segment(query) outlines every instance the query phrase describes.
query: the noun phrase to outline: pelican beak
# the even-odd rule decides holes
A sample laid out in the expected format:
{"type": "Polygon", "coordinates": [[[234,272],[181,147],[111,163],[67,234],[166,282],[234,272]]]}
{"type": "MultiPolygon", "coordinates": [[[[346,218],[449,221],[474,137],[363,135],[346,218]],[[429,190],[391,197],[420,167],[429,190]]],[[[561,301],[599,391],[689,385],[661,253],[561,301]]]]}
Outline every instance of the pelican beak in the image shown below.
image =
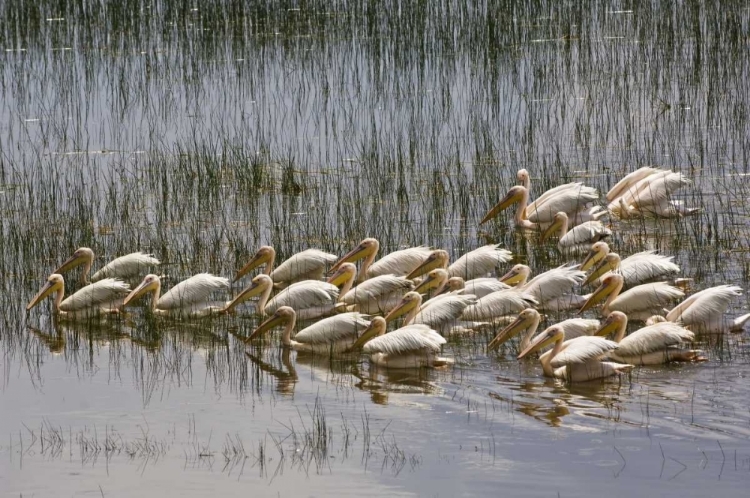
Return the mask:
{"type": "Polygon", "coordinates": [[[432,275],[430,275],[425,279],[416,287],[414,291],[420,293],[425,293],[431,289],[438,287],[440,284],[439,279],[432,275]]]}
{"type": "Polygon", "coordinates": [[[507,326],[497,334],[487,346],[488,351],[496,350],[499,346],[529,327],[528,320],[519,315],[516,320],[507,326]]]}
{"type": "Polygon", "coordinates": [[[29,311],[45,298],[53,293],[59,289],[59,285],[51,281],[47,281],[37,294],[33,298],[28,304],[25,311],[29,311]]]}
{"type": "Polygon", "coordinates": [[[334,272],[344,263],[349,262],[354,263],[371,255],[374,251],[374,247],[363,243],[360,243],[359,245],[346,254],[333,265],[329,271],[334,272]]]}
{"type": "Polygon", "coordinates": [[[248,300],[253,297],[260,295],[265,290],[262,284],[257,282],[253,282],[253,284],[249,286],[242,291],[227,305],[225,307],[222,311],[226,313],[232,313],[235,308],[244,302],[248,300]]]}
{"type": "Polygon", "coordinates": [[[601,251],[597,251],[592,249],[589,252],[580,267],[580,271],[588,271],[588,269],[592,267],[604,258],[604,253],[603,255],[601,251]]]}
{"type": "Polygon", "coordinates": [[[509,192],[506,196],[497,203],[484,217],[480,222],[480,225],[485,223],[496,217],[499,213],[520,200],[520,196],[514,192],[509,192]]]}
{"type": "Polygon", "coordinates": [[[235,282],[254,269],[270,261],[270,256],[268,253],[264,253],[258,252],[254,256],[250,261],[237,272],[233,280],[235,282]]]}
{"type": "Polygon", "coordinates": [[[514,269],[512,269],[504,275],[499,279],[501,282],[512,286],[520,282],[523,278],[520,272],[519,272],[514,269]]]}
{"type": "Polygon", "coordinates": [[[600,328],[594,333],[595,336],[606,337],[617,330],[618,324],[616,320],[612,316],[608,316],[601,324],[600,328]]]}
{"type": "Polygon", "coordinates": [[[339,268],[329,277],[328,282],[338,287],[342,285],[349,280],[352,276],[351,271],[344,268],[339,268]]]}
{"type": "Polygon", "coordinates": [[[562,227],[562,221],[557,219],[542,233],[540,239],[540,244],[546,240],[551,236],[558,232],[562,227]]]}
{"type": "Polygon", "coordinates": [[[137,287],[124,299],[123,303],[123,307],[127,305],[132,301],[136,300],[141,296],[149,292],[155,292],[158,284],[157,281],[147,281],[145,280],[137,287]]]}
{"type": "Polygon", "coordinates": [[[546,332],[539,335],[531,342],[527,348],[518,355],[517,359],[522,359],[528,355],[545,347],[555,341],[554,335],[548,332],[546,332]]]}
{"type": "Polygon", "coordinates": [[[607,285],[606,283],[602,283],[592,294],[576,314],[580,314],[596,305],[599,302],[603,300],[613,292],[615,287],[614,285],[607,285]]]}
{"type": "Polygon", "coordinates": [[[364,330],[360,336],[349,349],[351,351],[358,350],[362,348],[367,342],[381,334],[383,331],[382,326],[378,325],[378,322],[372,321],[369,327],[364,330]]]}
{"type": "Polygon", "coordinates": [[[441,251],[439,252],[434,252],[418,267],[406,276],[406,278],[411,280],[417,277],[429,272],[434,269],[445,268],[447,264],[447,260],[444,253],[441,251]]]}
{"type": "Polygon", "coordinates": [[[389,312],[385,317],[386,322],[389,322],[409,312],[415,308],[417,304],[417,300],[409,297],[404,297],[398,304],[398,305],[389,312]]]}
{"type": "Polygon", "coordinates": [[[276,313],[260,324],[250,335],[245,341],[248,342],[259,336],[264,333],[280,325],[284,322],[284,318],[276,313]]]}
{"type": "Polygon", "coordinates": [[[608,261],[604,260],[596,267],[592,273],[587,276],[582,285],[585,286],[590,284],[607,273],[613,270],[611,266],[608,261]]]}
{"type": "Polygon", "coordinates": [[[86,254],[80,254],[78,255],[74,254],[60,265],[53,273],[61,274],[70,270],[87,262],[88,258],[86,254]]]}

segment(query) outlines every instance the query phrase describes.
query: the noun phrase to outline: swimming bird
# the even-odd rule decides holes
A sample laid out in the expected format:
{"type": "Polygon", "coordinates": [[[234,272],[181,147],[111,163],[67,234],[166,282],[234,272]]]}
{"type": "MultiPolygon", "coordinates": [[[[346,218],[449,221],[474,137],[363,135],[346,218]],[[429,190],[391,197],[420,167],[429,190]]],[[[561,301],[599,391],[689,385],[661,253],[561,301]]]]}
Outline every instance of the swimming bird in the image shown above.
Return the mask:
{"type": "MultiPolygon", "coordinates": [[[[96,282],[106,278],[114,278],[124,280],[128,280],[134,278],[138,278],[147,268],[160,265],[160,261],[151,255],[140,252],[135,252],[117,258],[113,260],[92,275],[90,279],[91,282],[96,282]]],[[[84,265],[80,280],[84,284],[89,284],[89,274],[93,265],[94,253],[90,248],[84,247],[80,247],[64,262],[52,273],[57,274],[62,274],[81,265],[84,265]]]]}
{"type": "Polygon", "coordinates": [[[727,332],[742,332],[746,323],[750,320],[750,313],[733,319],[725,315],[732,300],[742,295],[742,288],[735,285],[719,285],[698,292],[690,296],[680,303],[667,313],[666,317],[668,321],[677,323],[697,333],[712,334],[719,334],[727,332]]]}
{"type": "Polygon", "coordinates": [[[616,271],[623,276],[625,288],[680,272],[680,267],[673,262],[674,256],[666,256],[658,254],[654,251],[645,251],[634,254],[624,259],[620,258],[619,254],[610,252],[610,248],[606,242],[600,241],[591,246],[589,253],[581,265],[581,270],[585,271],[598,263],[594,270],[587,277],[582,285],[587,285],[598,282],[602,277],[610,272],[616,271]]]}
{"type": "Polygon", "coordinates": [[[365,238],[358,246],[338,260],[331,270],[336,270],[344,263],[352,263],[364,259],[358,274],[358,281],[382,275],[388,275],[405,276],[418,267],[432,254],[433,250],[426,246],[421,246],[406,248],[389,253],[376,262],[373,262],[380,248],[379,242],[373,238],[365,238]]]}
{"type": "Polygon", "coordinates": [[[450,277],[439,286],[437,293],[450,292],[461,292],[467,294],[475,295],[477,298],[481,298],[493,292],[510,288],[510,286],[502,282],[497,278],[489,277],[485,277],[468,280],[458,277],[450,277]]]}
{"type": "Polygon", "coordinates": [[[405,314],[404,324],[424,324],[436,330],[445,336],[446,335],[466,332],[487,325],[486,323],[461,320],[462,313],[469,306],[477,303],[476,296],[463,294],[442,294],[423,303],[422,295],[413,291],[405,294],[401,300],[384,319],[389,322],[405,314]]]}
{"type": "Polygon", "coordinates": [[[673,193],[692,182],[680,173],[676,173],[670,170],[656,170],[637,181],[622,188],[622,195],[614,195],[608,206],[609,212],[622,219],[637,218],[649,216],[656,217],[674,217],[690,215],[700,212],[700,208],[689,208],[685,206],[683,201],[672,199],[673,193]]]}
{"type": "Polygon", "coordinates": [[[427,325],[419,324],[405,326],[386,334],[387,323],[383,317],[372,317],[371,325],[362,334],[352,347],[352,351],[361,348],[363,353],[369,356],[372,363],[382,367],[395,368],[434,367],[449,365],[453,363],[452,359],[439,356],[442,346],[447,340],[427,325]]]}
{"type": "Polygon", "coordinates": [[[517,264],[510,271],[500,278],[500,281],[510,285],[516,285],[515,289],[531,296],[537,304],[536,308],[541,310],[556,311],[561,311],[569,309],[578,309],[586,300],[585,296],[580,296],[573,293],[573,288],[581,283],[585,277],[585,273],[575,266],[561,266],[540,274],[528,281],[531,271],[529,266],[522,264],[517,264]]]}
{"type": "Polygon", "coordinates": [[[412,271],[407,277],[412,279],[422,275],[434,269],[446,269],[448,277],[460,277],[468,280],[486,276],[496,271],[499,267],[512,259],[512,253],[494,244],[489,244],[468,252],[460,257],[453,263],[449,265],[449,256],[446,250],[433,250],[420,266],[412,271]]]}
{"type": "Polygon", "coordinates": [[[344,294],[340,295],[339,302],[344,304],[350,311],[358,311],[369,314],[387,313],[397,305],[404,294],[412,290],[415,286],[413,282],[405,277],[393,275],[380,275],[361,282],[344,294]]]}
{"type": "Polygon", "coordinates": [[[295,254],[290,257],[274,269],[276,250],[270,246],[262,246],[248,263],[238,271],[234,279],[235,282],[254,269],[265,264],[264,273],[270,276],[276,287],[282,288],[296,282],[307,280],[321,280],[325,274],[327,268],[332,265],[338,260],[338,256],[316,249],[308,249],[295,254]]]}
{"type": "Polygon", "coordinates": [[[296,324],[297,315],[294,309],[288,306],[281,306],[266,320],[258,326],[246,340],[248,342],[277,326],[283,325],[282,345],[298,351],[322,354],[338,354],[349,350],[364,330],[371,326],[367,316],[358,312],[342,313],[322,319],[303,329],[292,337],[292,332],[296,324]]]}
{"type": "Polygon", "coordinates": [[[503,322],[507,316],[519,313],[526,308],[539,305],[537,301],[531,294],[514,288],[510,288],[489,294],[481,298],[474,304],[467,306],[461,315],[461,319],[466,321],[483,322],[503,322]]]}
{"type": "Polygon", "coordinates": [[[558,326],[551,326],[538,336],[518,355],[518,359],[522,359],[532,353],[554,343],[553,349],[541,355],[539,359],[545,376],[561,379],[570,382],[582,382],[600,379],[628,372],[635,367],[630,364],[623,364],[602,360],[619,347],[617,343],[600,337],[592,336],[582,336],[568,341],[564,340],[564,330],[558,326]]]}
{"type": "MultiPolygon", "coordinates": [[[[526,331],[517,350],[522,351],[528,347],[532,338],[537,330],[541,320],[541,316],[538,311],[532,308],[527,308],[520,313],[514,322],[511,323],[498,333],[488,345],[488,350],[495,350],[501,345],[519,334],[525,330],[526,331]]],[[[591,319],[571,318],[555,324],[563,329],[565,341],[583,336],[592,336],[599,328],[600,324],[599,320],[591,319]]]]}
{"type": "Polygon", "coordinates": [[[103,279],[86,286],[64,299],[65,285],[63,275],[53,273],[48,278],[44,285],[28,304],[26,308],[27,313],[49,295],[55,295],[53,304],[55,313],[62,319],[73,320],[78,320],[94,318],[108,314],[117,313],[124,297],[131,290],[125,282],[112,278],[103,279]]]}
{"type": "Polygon", "coordinates": [[[558,247],[560,251],[566,252],[585,251],[589,250],[591,245],[603,239],[612,235],[612,231],[603,225],[602,221],[588,221],[573,227],[569,230],[569,222],[567,213],[561,211],[555,214],[553,223],[543,232],[540,238],[540,242],[544,242],[548,238],[559,231],[558,247]]]}
{"type": "Polygon", "coordinates": [[[605,298],[607,298],[602,308],[602,315],[607,315],[612,311],[621,311],[627,314],[631,320],[645,320],[654,315],[663,314],[665,306],[678,299],[684,297],[684,293],[679,289],[664,282],[658,282],[639,285],[621,293],[624,283],[623,275],[615,274],[610,274],[603,278],[601,284],[591,295],[579,311],[580,313],[589,309],[605,298]]]}
{"type": "Polygon", "coordinates": [[[616,350],[610,353],[609,357],[616,361],[636,365],[653,365],[676,361],[695,361],[702,360],[701,351],[681,347],[682,343],[694,341],[694,333],[674,323],[666,321],[661,321],[637,330],[625,337],[628,320],[627,316],[623,312],[613,311],[602,323],[600,329],[595,332],[597,336],[605,337],[614,332],[616,334],[614,340],[619,346],[616,350]]]}
{"type": "Polygon", "coordinates": [[[222,311],[227,302],[209,302],[210,295],[215,292],[228,290],[230,286],[229,279],[207,273],[200,273],[178,283],[162,296],[161,293],[161,278],[154,274],[147,275],[143,280],[124,300],[123,307],[151,292],[152,296],[150,308],[155,315],[170,316],[182,318],[195,317],[204,317],[222,311]]]}

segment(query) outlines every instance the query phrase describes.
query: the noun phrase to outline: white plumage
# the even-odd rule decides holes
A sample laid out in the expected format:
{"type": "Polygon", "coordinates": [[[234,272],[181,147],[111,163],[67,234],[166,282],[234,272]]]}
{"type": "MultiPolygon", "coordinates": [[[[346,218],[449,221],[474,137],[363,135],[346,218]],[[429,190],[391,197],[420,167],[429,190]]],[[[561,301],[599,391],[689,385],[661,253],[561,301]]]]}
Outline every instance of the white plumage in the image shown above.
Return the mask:
{"type": "Polygon", "coordinates": [[[460,277],[451,277],[447,282],[447,290],[461,292],[465,294],[469,294],[474,295],[478,298],[482,298],[491,293],[511,288],[510,286],[502,282],[498,278],[489,277],[477,278],[466,281],[460,277]]]}
{"type": "Polygon", "coordinates": [[[269,275],[274,282],[292,283],[304,280],[320,280],[324,275],[327,268],[331,266],[338,260],[338,256],[316,249],[308,249],[295,254],[283,262],[270,273],[269,275]]]}
{"type": "Polygon", "coordinates": [[[148,268],[159,265],[160,261],[151,255],[141,252],[136,252],[115,259],[93,274],[90,281],[96,282],[106,278],[110,278],[129,279],[138,277],[148,268]]]}
{"type": "Polygon", "coordinates": [[[92,318],[117,311],[124,297],[130,290],[128,285],[122,281],[110,278],[101,280],[84,287],[63,300],[65,289],[64,278],[58,274],[52,274],[48,278],[41,290],[34,296],[27,306],[27,312],[48,296],[55,294],[54,305],[55,312],[62,318],[74,320],[92,318]]]}
{"type": "Polygon", "coordinates": [[[684,300],[669,312],[666,317],[668,321],[678,323],[696,332],[714,334],[729,332],[741,332],[745,324],[750,318],[750,313],[733,319],[724,315],[733,300],[742,295],[742,288],[735,285],[720,285],[700,291],[684,300]]]}
{"type": "Polygon", "coordinates": [[[693,208],[688,208],[680,201],[671,200],[672,194],[679,189],[692,183],[680,173],[676,173],[669,170],[655,170],[650,174],[643,176],[640,180],[633,182],[621,189],[622,194],[613,198],[608,206],[608,210],[613,214],[624,219],[647,216],[664,217],[670,217],[694,214],[700,210],[693,208]]]}
{"type": "Polygon", "coordinates": [[[381,275],[366,280],[350,290],[345,294],[341,296],[340,301],[348,306],[356,306],[356,309],[364,313],[382,313],[390,311],[398,302],[404,294],[414,288],[414,283],[403,276],[389,275],[381,275]]]}
{"type": "Polygon", "coordinates": [[[602,299],[607,297],[602,310],[602,314],[608,315],[610,311],[621,311],[627,314],[632,320],[645,320],[654,315],[663,314],[665,306],[685,295],[682,291],[664,282],[660,282],[638,285],[620,294],[623,287],[623,276],[616,274],[611,274],[602,279],[602,283],[581,308],[581,312],[591,308],[602,299]]]}
{"type": "Polygon", "coordinates": [[[562,211],[570,215],[574,215],[578,212],[587,208],[589,204],[598,200],[599,196],[597,190],[591,187],[586,186],[581,183],[577,182],[557,187],[553,194],[545,198],[540,202],[538,200],[531,204],[526,209],[527,219],[533,223],[550,223],[553,221],[555,214],[562,211]]]}
{"type": "Polygon", "coordinates": [[[429,257],[432,251],[428,246],[419,246],[395,251],[385,256],[371,265],[367,270],[367,276],[370,278],[377,276],[390,274],[400,276],[406,276],[422,264],[425,259],[429,257]]]}
{"type": "Polygon", "coordinates": [[[480,299],[474,304],[467,307],[462,314],[461,319],[469,321],[478,321],[483,322],[492,321],[501,317],[521,312],[525,308],[539,304],[534,296],[526,292],[512,288],[505,290],[495,292],[480,299]]]}
{"type": "Polygon", "coordinates": [[[509,251],[501,248],[497,245],[492,244],[480,247],[463,255],[450,265],[447,270],[449,277],[460,277],[466,280],[469,280],[485,276],[494,272],[497,268],[511,260],[513,254],[509,251]]]}
{"type": "Polygon", "coordinates": [[[568,216],[565,212],[560,212],[555,215],[553,224],[541,235],[541,242],[550,236],[559,231],[560,235],[558,243],[558,248],[562,251],[585,251],[589,250],[590,245],[612,234],[611,230],[603,225],[601,221],[587,221],[573,227],[569,231],[569,221],[568,216]]]}
{"type": "Polygon", "coordinates": [[[518,264],[500,279],[507,284],[517,283],[516,289],[532,297],[538,304],[537,309],[562,309],[562,305],[569,303],[574,308],[580,306],[580,298],[575,298],[572,292],[574,287],[581,284],[586,275],[575,266],[561,266],[538,275],[527,282],[531,272],[530,268],[526,265],[518,264]]]}
{"type": "Polygon", "coordinates": [[[402,299],[386,317],[386,321],[390,321],[406,313],[404,324],[423,324],[439,331],[444,335],[468,331],[487,324],[461,320],[462,313],[469,306],[477,303],[476,296],[457,293],[442,294],[422,303],[422,296],[416,292],[410,292],[404,295],[402,299]]]}
{"type": "Polygon", "coordinates": [[[323,281],[308,280],[295,283],[284,289],[268,301],[264,308],[265,314],[272,314],[285,305],[295,310],[300,319],[311,319],[332,314],[335,310],[335,305],[339,297],[340,290],[337,286],[323,281]]]}
{"type": "Polygon", "coordinates": [[[440,366],[452,363],[451,359],[439,357],[442,345],[446,343],[445,338],[426,325],[408,325],[389,333],[385,334],[386,322],[383,317],[374,317],[368,330],[364,332],[354,347],[364,344],[361,351],[370,356],[370,361],[380,366],[392,368],[407,368],[440,366]]]}
{"type": "Polygon", "coordinates": [[[146,293],[153,293],[151,308],[155,314],[168,315],[179,317],[197,317],[206,316],[222,310],[226,303],[225,300],[217,304],[209,301],[210,295],[215,292],[228,290],[230,285],[228,279],[207,273],[202,273],[193,276],[177,284],[164,295],[160,295],[161,289],[161,281],[159,276],[152,274],[146,276],[139,286],[134,289],[124,300],[123,305],[130,303],[146,293]]]}
{"type": "Polygon", "coordinates": [[[603,277],[613,271],[617,271],[624,278],[624,287],[629,287],[672,274],[680,272],[680,267],[673,262],[674,257],[657,254],[656,251],[645,251],[634,254],[622,260],[617,253],[611,253],[608,245],[604,242],[598,242],[592,246],[589,254],[582,265],[582,269],[586,269],[598,262],[600,263],[585,280],[584,285],[597,282],[603,277]]]}

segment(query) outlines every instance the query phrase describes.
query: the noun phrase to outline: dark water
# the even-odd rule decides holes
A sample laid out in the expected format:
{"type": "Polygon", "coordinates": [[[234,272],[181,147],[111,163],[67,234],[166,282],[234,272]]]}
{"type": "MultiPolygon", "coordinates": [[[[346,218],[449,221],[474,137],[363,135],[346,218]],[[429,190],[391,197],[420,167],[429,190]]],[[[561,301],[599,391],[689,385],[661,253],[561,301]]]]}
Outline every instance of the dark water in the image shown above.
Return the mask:
{"type": "MultiPolygon", "coordinates": [[[[701,341],[708,363],[639,369],[623,380],[572,387],[544,380],[536,363],[517,363],[511,351],[487,356],[484,335],[449,342],[444,351],[458,362],[449,370],[388,372],[375,369],[358,358],[328,360],[284,353],[274,339],[246,348],[234,335],[247,335],[258,322],[249,316],[175,324],[137,313],[100,325],[55,324],[44,305],[27,316],[24,307],[51,270],[79,246],[93,247],[97,268],[115,256],[142,249],[162,258],[168,286],[201,270],[229,276],[262,244],[274,244],[281,258],[311,246],[342,254],[365,236],[377,237],[385,251],[421,243],[446,248],[455,256],[489,242],[500,243],[537,272],[568,262],[551,244],[543,246],[512,231],[504,220],[477,228],[483,214],[514,182],[517,168],[530,169],[534,192],[576,179],[606,191],[623,175],[642,166],[673,168],[695,181],[680,198],[704,210],[699,216],[671,221],[615,223],[612,245],[622,255],[653,248],[672,255],[698,289],[724,282],[748,288],[748,136],[748,38],[750,11],[745,3],[703,4],[512,2],[204,2],[187,7],[178,2],[129,1],[115,5],[6,2],[0,7],[0,330],[2,381],[0,409],[0,491],[11,496],[91,496],[240,494],[279,495],[377,494],[450,496],[507,493],[514,495],[744,495],[750,475],[750,356],[746,334],[701,341]]],[[[732,304],[733,316],[748,311],[746,296],[732,304]]]]}

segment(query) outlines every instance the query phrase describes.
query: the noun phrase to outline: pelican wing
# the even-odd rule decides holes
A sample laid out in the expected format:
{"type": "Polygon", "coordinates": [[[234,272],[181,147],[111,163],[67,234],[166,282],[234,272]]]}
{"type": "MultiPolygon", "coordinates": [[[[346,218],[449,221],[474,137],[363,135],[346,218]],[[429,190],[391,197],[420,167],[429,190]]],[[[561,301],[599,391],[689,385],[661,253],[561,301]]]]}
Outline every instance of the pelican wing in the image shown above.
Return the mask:
{"type": "Polygon", "coordinates": [[[356,312],[349,312],[336,315],[323,319],[305,328],[297,333],[294,338],[295,341],[310,344],[323,344],[334,343],[344,339],[351,338],[355,339],[371,324],[366,315],[356,312]]]}
{"type": "Polygon", "coordinates": [[[474,304],[466,307],[461,318],[465,320],[480,321],[489,321],[499,317],[511,314],[520,313],[523,309],[539,304],[531,294],[513,288],[492,293],[480,299],[474,304]]]}
{"type": "Polygon", "coordinates": [[[680,173],[669,171],[664,172],[648,176],[636,184],[634,188],[628,191],[622,198],[625,204],[640,209],[667,204],[672,193],[682,187],[692,182],[680,173]]]}
{"type": "Polygon", "coordinates": [[[621,311],[626,313],[647,310],[658,310],[675,300],[684,297],[684,293],[679,289],[670,285],[665,282],[657,282],[635,286],[619,295],[610,305],[610,309],[621,311]]]}
{"type": "Polygon", "coordinates": [[[726,311],[732,301],[737,297],[742,295],[742,288],[735,285],[721,285],[703,290],[689,297],[670,311],[667,315],[668,322],[677,322],[687,325],[705,323],[718,320],[726,311]]]}
{"type": "Polygon", "coordinates": [[[115,259],[96,272],[91,278],[91,282],[96,282],[106,278],[116,278],[125,279],[137,277],[147,268],[159,265],[160,261],[151,255],[140,252],[135,252],[115,259]]]}
{"type": "Polygon", "coordinates": [[[269,314],[274,312],[279,308],[283,306],[290,306],[298,312],[303,309],[314,308],[334,303],[338,300],[339,294],[339,288],[332,284],[322,281],[310,280],[306,280],[287,287],[270,299],[266,305],[265,312],[269,314]]]}
{"type": "Polygon", "coordinates": [[[536,276],[526,284],[524,285],[522,290],[533,297],[537,302],[542,303],[555,299],[563,295],[571,292],[574,286],[581,284],[585,278],[586,273],[581,271],[575,266],[562,266],[536,276]]]}
{"type": "Polygon", "coordinates": [[[556,324],[562,328],[565,335],[565,339],[568,340],[583,336],[591,336],[600,328],[600,321],[595,319],[572,318],[556,324]]]}
{"type": "Polygon", "coordinates": [[[463,293],[475,295],[477,298],[481,298],[487,295],[497,291],[509,289],[511,287],[495,278],[489,277],[484,278],[478,278],[466,281],[464,285],[463,293]]]}
{"type": "Polygon", "coordinates": [[[616,354],[620,357],[638,356],[660,351],[664,351],[667,348],[686,342],[692,342],[694,339],[694,333],[674,323],[668,322],[661,322],[642,328],[632,333],[620,341],[616,354]]]}
{"type": "Polygon", "coordinates": [[[643,167],[627,175],[613,186],[606,195],[607,202],[612,202],[616,199],[622,196],[622,195],[636,184],[648,176],[666,171],[657,168],[643,167]]]}
{"type": "Polygon", "coordinates": [[[562,211],[572,216],[579,211],[585,209],[589,203],[598,200],[598,193],[596,189],[577,183],[574,188],[565,188],[547,199],[541,204],[537,203],[533,203],[527,207],[526,211],[529,221],[536,223],[544,223],[552,221],[556,213],[562,211]]]}
{"type": "Polygon", "coordinates": [[[183,308],[187,308],[197,303],[207,300],[211,293],[221,290],[225,290],[229,288],[230,284],[227,278],[215,276],[208,273],[202,273],[193,276],[177,284],[159,299],[157,306],[163,310],[183,308]]]}
{"type": "Polygon", "coordinates": [[[403,294],[414,289],[414,283],[403,276],[389,275],[381,275],[367,280],[348,291],[345,295],[341,297],[341,301],[348,305],[366,303],[384,298],[394,293],[403,294]]]}
{"type": "Polygon", "coordinates": [[[426,325],[419,324],[417,325],[408,325],[399,329],[376,338],[366,343],[362,350],[365,354],[381,353],[391,355],[401,355],[413,352],[427,350],[438,353],[441,349],[441,346],[446,343],[446,339],[426,325]]]}
{"type": "Polygon", "coordinates": [[[377,276],[390,274],[400,276],[405,276],[421,265],[424,261],[432,252],[430,248],[426,246],[419,246],[391,252],[370,266],[367,271],[368,279],[377,276]]]}
{"type": "Polygon", "coordinates": [[[60,310],[67,312],[74,312],[112,303],[122,298],[130,292],[128,284],[119,280],[111,278],[107,278],[84,287],[61,302],[60,306],[60,310]]]}
{"type": "MultiPolygon", "coordinates": [[[[613,341],[601,337],[593,336],[584,336],[563,342],[563,350],[551,359],[551,364],[553,368],[584,363],[601,358],[608,353],[614,350],[618,349],[618,344],[613,341]]],[[[551,354],[549,352],[544,354],[551,354]]]]}
{"type": "Polygon", "coordinates": [[[661,255],[657,254],[653,251],[645,251],[633,255],[621,261],[619,271],[623,278],[626,286],[631,286],[641,282],[664,276],[673,273],[680,273],[680,267],[673,262],[674,257],[661,255]]]}
{"type": "Polygon", "coordinates": [[[594,243],[601,239],[612,235],[611,230],[603,225],[600,221],[586,221],[574,227],[565,234],[559,241],[559,246],[568,247],[594,243]]]}
{"type": "Polygon", "coordinates": [[[548,200],[566,190],[575,189],[582,184],[578,182],[573,182],[565,184],[549,189],[540,195],[532,202],[526,208],[535,211],[539,206],[543,206],[548,200]]]}
{"type": "Polygon", "coordinates": [[[467,280],[486,275],[491,273],[501,265],[510,261],[513,255],[510,251],[501,248],[497,245],[492,244],[480,247],[463,255],[447,268],[449,277],[461,277],[467,280]]]}
{"type": "Polygon", "coordinates": [[[476,296],[464,294],[448,294],[439,296],[427,302],[415,316],[411,323],[414,324],[424,324],[437,329],[460,318],[464,310],[469,306],[477,303],[476,296]]]}
{"type": "Polygon", "coordinates": [[[319,273],[322,275],[325,271],[326,267],[331,266],[338,260],[338,256],[315,249],[307,249],[292,256],[286,260],[271,272],[270,276],[274,282],[289,282],[309,275],[313,273],[319,273]]]}

